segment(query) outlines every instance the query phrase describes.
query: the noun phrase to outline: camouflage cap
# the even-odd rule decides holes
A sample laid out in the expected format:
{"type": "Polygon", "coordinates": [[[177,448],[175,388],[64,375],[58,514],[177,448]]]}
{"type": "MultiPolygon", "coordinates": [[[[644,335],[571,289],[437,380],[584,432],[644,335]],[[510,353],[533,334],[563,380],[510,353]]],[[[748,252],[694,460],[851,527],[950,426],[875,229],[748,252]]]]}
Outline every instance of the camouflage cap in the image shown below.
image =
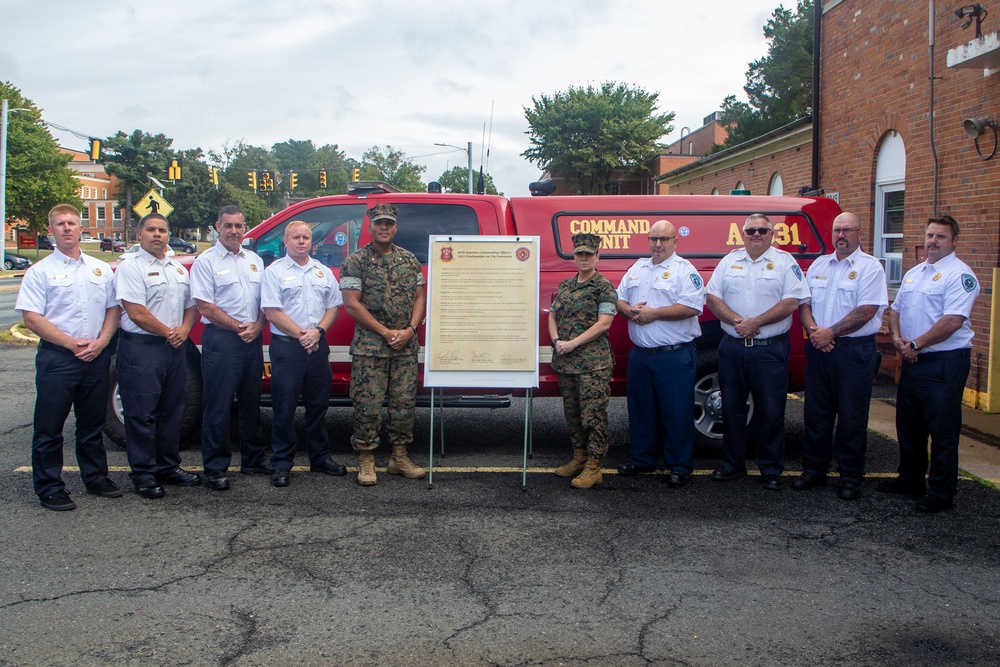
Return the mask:
{"type": "Polygon", "coordinates": [[[585,252],[592,254],[598,253],[602,242],[601,237],[594,234],[587,233],[585,234],[577,234],[572,236],[572,243],[574,247],[573,253],[585,252]]]}
{"type": "Polygon", "coordinates": [[[386,219],[396,223],[397,209],[393,205],[385,203],[387,204],[379,204],[367,210],[370,222],[386,219]]]}

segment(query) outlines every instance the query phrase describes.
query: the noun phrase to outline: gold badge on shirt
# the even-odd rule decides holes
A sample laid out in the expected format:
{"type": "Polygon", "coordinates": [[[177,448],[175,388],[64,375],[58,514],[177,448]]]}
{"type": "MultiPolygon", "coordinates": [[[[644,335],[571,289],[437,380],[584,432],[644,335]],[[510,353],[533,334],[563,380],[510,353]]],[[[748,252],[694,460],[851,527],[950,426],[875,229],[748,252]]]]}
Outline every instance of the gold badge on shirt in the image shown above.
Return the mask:
{"type": "Polygon", "coordinates": [[[773,262],[769,262],[766,266],[766,267],[768,270],[772,270],[775,268],[775,264],[773,262]]]}
{"type": "Polygon", "coordinates": [[[671,277],[671,273],[669,271],[665,271],[662,275],[663,280],[664,279],[668,279],[671,277]]]}
{"type": "Polygon", "coordinates": [[[250,264],[250,267],[253,272],[257,272],[258,270],[255,264],[251,263],[253,264],[250,264]]]}
{"type": "Polygon", "coordinates": [[[102,276],[102,272],[100,268],[94,268],[93,271],[94,274],[98,276],[102,276]]]}
{"type": "Polygon", "coordinates": [[[856,271],[851,271],[848,275],[849,280],[853,280],[857,278],[858,274],[856,271]]]}
{"type": "Polygon", "coordinates": [[[321,270],[317,270],[316,273],[317,276],[321,278],[322,278],[324,274],[323,273],[321,270]]]}
{"type": "Polygon", "coordinates": [[[182,275],[183,275],[184,271],[182,267],[176,267],[177,272],[182,275]]]}
{"type": "Polygon", "coordinates": [[[932,281],[938,281],[942,276],[942,274],[941,273],[937,273],[932,277],[932,281]]]}

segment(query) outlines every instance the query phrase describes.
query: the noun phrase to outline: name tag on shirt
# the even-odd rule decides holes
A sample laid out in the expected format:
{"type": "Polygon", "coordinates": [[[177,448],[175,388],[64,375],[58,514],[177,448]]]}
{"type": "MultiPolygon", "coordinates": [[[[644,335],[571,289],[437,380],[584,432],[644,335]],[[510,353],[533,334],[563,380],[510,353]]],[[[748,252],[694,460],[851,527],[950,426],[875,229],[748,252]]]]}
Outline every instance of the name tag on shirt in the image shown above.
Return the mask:
{"type": "Polygon", "coordinates": [[[283,284],[285,282],[289,282],[297,280],[295,276],[287,276],[282,279],[283,284]]]}
{"type": "Polygon", "coordinates": [[[221,276],[226,275],[230,273],[230,269],[227,269],[220,271],[215,274],[217,276],[221,276]]]}

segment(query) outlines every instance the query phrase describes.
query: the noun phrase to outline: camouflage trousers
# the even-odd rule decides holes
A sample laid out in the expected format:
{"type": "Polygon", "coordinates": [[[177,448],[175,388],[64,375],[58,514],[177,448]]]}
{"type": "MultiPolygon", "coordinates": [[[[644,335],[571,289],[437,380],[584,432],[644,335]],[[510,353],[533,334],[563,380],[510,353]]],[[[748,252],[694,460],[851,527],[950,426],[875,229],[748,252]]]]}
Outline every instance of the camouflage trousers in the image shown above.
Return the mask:
{"type": "Polygon", "coordinates": [[[379,435],[382,424],[382,407],[384,399],[388,396],[388,429],[390,445],[407,445],[412,441],[415,409],[418,371],[417,354],[393,357],[353,356],[350,391],[354,407],[352,445],[355,450],[374,450],[379,444],[379,435]]]}
{"type": "Polygon", "coordinates": [[[610,367],[581,374],[558,374],[558,381],[562,396],[565,417],[574,449],[586,449],[591,458],[601,458],[606,454],[608,447],[608,407],[610,395],[610,381],[613,369],[610,367]]]}

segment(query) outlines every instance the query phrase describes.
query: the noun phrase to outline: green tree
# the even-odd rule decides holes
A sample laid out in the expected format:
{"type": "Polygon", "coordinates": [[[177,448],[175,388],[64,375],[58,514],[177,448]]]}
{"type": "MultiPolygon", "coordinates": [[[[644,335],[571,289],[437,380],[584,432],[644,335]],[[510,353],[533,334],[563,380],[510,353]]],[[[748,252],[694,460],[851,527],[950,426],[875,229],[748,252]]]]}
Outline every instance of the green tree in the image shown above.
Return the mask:
{"type": "Polygon", "coordinates": [[[168,158],[175,156],[171,150],[172,139],[162,134],[152,135],[137,129],[127,136],[122,130],[105,140],[102,147],[103,159],[107,173],[120,179],[124,185],[124,199],[121,203],[128,218],[132,217],[132,205],[135,197],[140,196],[151,183],[150,176],[162,179],[164,175],[168,158]]]}
{"type": "Polygon", "coordinates": [[[658,93],[649,93],[640,88],[614,82],[605,82],[598,88],[590,85],[532,99],[534,108],[524,107],[531,147],[521,154],[547,172],[576,183],[581,194],[601,194],[609,192],[613,173],[622,169],[647,171],[646,163],[663,149],[657,140],[671,131],[674,112],[656,114],[658,93]]]}
{"type": "Polygon", "coordinates": [[[44,231],[47,226],[47,213],[55,205],[66,202],[80,207],[79,184],[68,164],[73,156],[61,152],[56,142],[41,119],[41,112],[30,99],[23,97],[21,91],[9,82],[1,82],[0,87],[0,98],[8,100],[9,109],[25,109],[21,111],[10,112],[8,118],[8,136],[6,174],[6,223],[24,219],[33,231],[44,231]]]}
{"type": "Polygon", "coordinates": [[[374,146],[363,154],[360,176],[361,180],[371,180],[384,181],[404,192],[421,192],[426,191],[426,184],[420,180],[421,174],[426,170],[426,166],[418,165],[407,159],[404,153],[387,144],[384,149],[374,146]]]}
{"type": "MultiPolygon", "coordinates": [[[[445,172],[437,179],[444,189],[451,192],[458,193],[468,193],[468,171],[467,167],[456,165],[445,172]]],[[[496,188],[492,178],[490,174],[484,174],[485,193],[490,194],[499,194],[496,188]]],[[[473,176],[473,188],[474,192],[478,183],[479,173],[474,171],[473,176]]]]}
{"type": "Polygon", "coordinates": [[[165,196],[175,209],[169,218],[171,229],[177,234],[180,228],[193,229],[203,228],[214,223],[220,203],[220,193],[209,180],[208,166],[203,160],[203,154],[200,148],[179,151],[178,155],[183,161],[182,178],[170,187],[165,196]]]}
{"type": "Polygon", "coordinates": [[[779,5],[763,29],[764,37],[769,43],[767,55],[749,64],[745,89],[748,102],[737,101],[734,95],[727,96],[722,103],[722,122],[732,124],[723,147],[734,146],[759,136],[811,113],[814,8],[812,0],[799,0],[795,13],[779,5]]]}

